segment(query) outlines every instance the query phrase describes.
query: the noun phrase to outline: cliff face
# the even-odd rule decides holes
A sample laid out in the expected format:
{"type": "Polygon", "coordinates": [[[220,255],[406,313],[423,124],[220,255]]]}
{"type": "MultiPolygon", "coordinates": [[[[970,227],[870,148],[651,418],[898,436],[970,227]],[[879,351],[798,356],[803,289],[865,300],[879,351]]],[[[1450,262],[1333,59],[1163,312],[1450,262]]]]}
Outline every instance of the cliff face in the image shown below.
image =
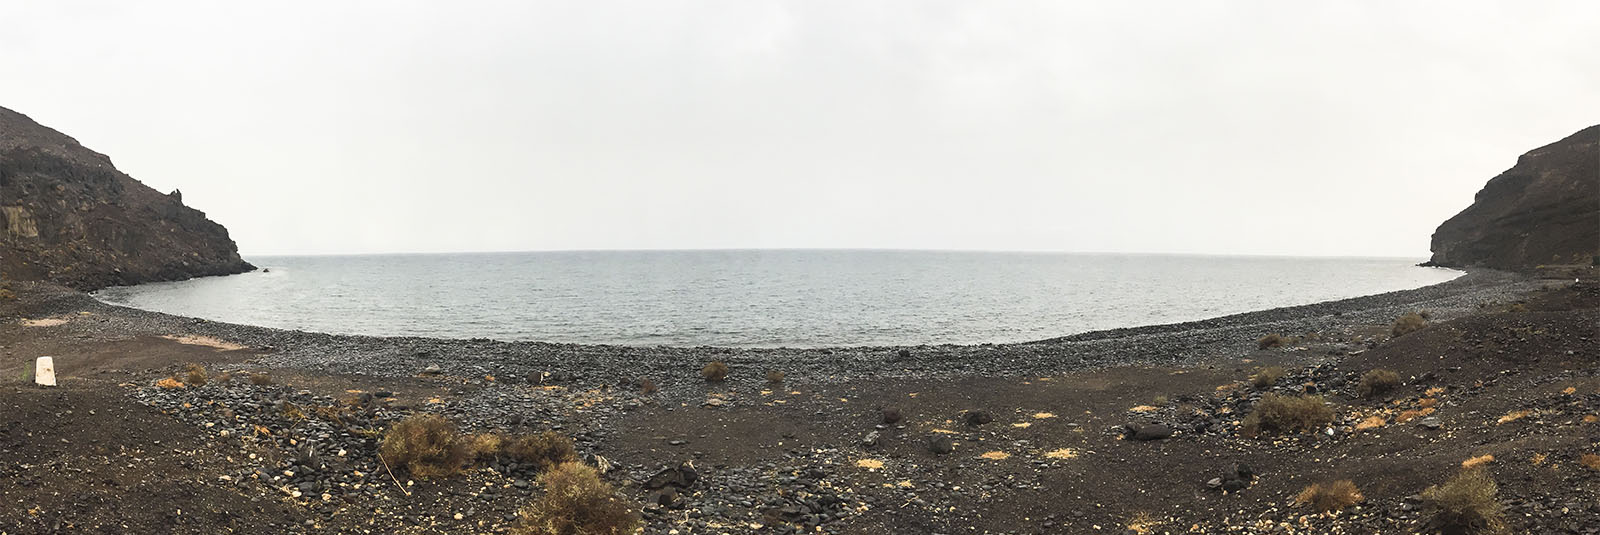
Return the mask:
{"type": "Polygon", "coordinates": [[[1590,264],[1600,252],[1600,124],[1522,155],[1515,166],[1489,181],[1470,206],[1438,227],[1432,238],[1432,258],[1428,264],[1451,267],[1478,266],[1509,270],[1528,270],[1540,265],[1590,264]]]}
{"type": "Polygon", "coordinates": [[[115,169],[108,157],[81,146],[76,140],[9,109],[0,108],[0,217],[0,275],[9,280],[47,280],[86,290],[108,286],[238,273],[255,269],[240,257],[225,228],[206,218],[203,212],[184,206],[178,193],[163,195],[115,169]]]}

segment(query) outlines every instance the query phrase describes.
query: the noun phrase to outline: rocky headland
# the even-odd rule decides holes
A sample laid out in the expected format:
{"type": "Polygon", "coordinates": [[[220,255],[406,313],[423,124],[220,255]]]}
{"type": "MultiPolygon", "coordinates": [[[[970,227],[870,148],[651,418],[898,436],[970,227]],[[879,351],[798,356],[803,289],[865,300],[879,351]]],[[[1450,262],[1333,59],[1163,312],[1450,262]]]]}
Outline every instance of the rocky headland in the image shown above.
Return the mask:
{"type": "Polygon", "coordinates": [[[179,192],[161,194],[116,169],[108,157],[80,145],[75,139],[39,124],[21,113],[0,107],[0,225],[0,278],[7,280],[44,280],[83,290],[109,286],[239,273],[255,269],[241,258],[225,227],[207,219],[204,213],[184,205],[179,192]]]}
{"type": "Polygon", "coordinates": [[[1523,272],[1541,266],[1570,265],[1593,266],[1600,260],[1600,124],[1583,129],[1561,140],[1533,150],[1521,156],[1513,167],[1491,179],[1477,195],[1471,205],[1439,226],[1432,238],[1432,265],[1451,267],[1485,267],[1523,272]]]}

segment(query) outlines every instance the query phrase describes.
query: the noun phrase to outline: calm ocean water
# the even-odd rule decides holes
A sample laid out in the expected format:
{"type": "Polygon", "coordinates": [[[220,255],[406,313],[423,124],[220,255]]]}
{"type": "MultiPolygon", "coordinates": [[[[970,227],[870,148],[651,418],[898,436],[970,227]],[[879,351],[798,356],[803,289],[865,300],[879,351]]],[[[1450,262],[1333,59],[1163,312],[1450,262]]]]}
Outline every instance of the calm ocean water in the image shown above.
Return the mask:
{"type": "Polygon", "coordinates": [[[1007,342],[1029,341],[1094,330],[1173,322],[1420,287],[1456,278],[1459,272],[1413,266],[1417,259],[1243,257],[898,251],[742,250],[734,251],[636,251],[272,257],[248,258],[267,272],[107,289],[96,294],[105,301],[145,309],[228,322],[332,333],[643,345],[808,346],[1007,342]]]}

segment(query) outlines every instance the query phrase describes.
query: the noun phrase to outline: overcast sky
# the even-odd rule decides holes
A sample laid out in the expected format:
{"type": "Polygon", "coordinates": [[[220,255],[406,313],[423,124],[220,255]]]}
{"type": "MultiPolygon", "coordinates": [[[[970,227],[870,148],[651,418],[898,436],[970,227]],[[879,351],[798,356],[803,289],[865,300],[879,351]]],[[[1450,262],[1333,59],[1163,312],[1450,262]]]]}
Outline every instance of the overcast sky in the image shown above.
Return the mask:
{"type": "Polygon", "coordinates": [[[152,188],[183,191],[185,201],[228,227],[245,255],[587,249],[835,247],[1427,257],[1430,232],[1520,154],[1600,121],[1600,2],[931,2],[826,1],[626,2],[18,2],[0,0],[0,104],[73,136],[152,188]]]}

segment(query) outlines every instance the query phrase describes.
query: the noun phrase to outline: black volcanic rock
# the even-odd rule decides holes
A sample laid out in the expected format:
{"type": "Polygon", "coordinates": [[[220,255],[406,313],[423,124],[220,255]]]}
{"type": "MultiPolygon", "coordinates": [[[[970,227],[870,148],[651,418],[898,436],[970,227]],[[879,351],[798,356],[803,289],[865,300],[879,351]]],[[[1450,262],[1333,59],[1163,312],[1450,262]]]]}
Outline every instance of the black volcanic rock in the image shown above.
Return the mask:
{"type": "Polygon", "coordinates": [[[108,286],[246,272],[255,268],[241,259],[226,229],[197,210],[184,206],[177,190],[169,195],[158,192],[115,169],[108,157],[83,147],[76,140],[11,110],[0,107],[0,275],[9,280],[46,280],[85,290],[108,286]]]}
{"type": "Polygon", "coordinates": [[[1434,255],[1427,265],[1454,267],[1478,266],[1523,272],[1540,265],[1590,264],[1600,252],[1600,125],[1596,125],[1523,155],[1515,166],[1492,179],[1476,196],[1472,205],[1443,223],[1433,235],[1431,248],[1434,255]]]}

